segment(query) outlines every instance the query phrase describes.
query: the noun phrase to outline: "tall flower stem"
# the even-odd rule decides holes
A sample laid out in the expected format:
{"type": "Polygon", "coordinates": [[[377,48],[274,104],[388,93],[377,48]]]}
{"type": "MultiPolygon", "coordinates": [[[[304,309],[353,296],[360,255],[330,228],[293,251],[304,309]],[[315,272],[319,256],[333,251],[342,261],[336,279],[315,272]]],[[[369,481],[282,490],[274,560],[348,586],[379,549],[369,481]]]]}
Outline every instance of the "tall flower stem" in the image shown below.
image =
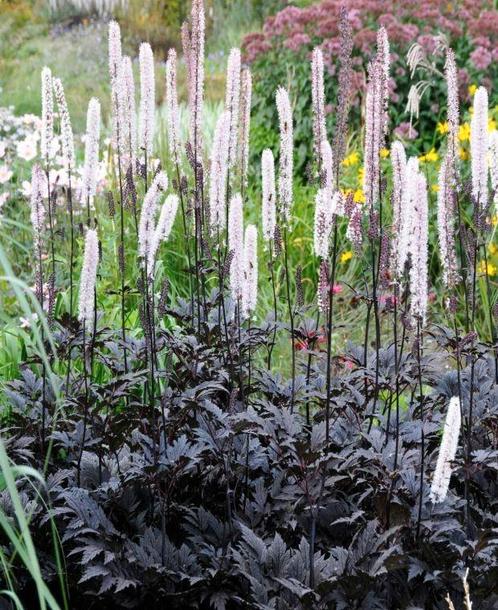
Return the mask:
{"type": "MultiPolygon", "coordinates": [[[[311,349],[308,357],[306,369],[306,385],[308,386],[310,381],[311,373],[312,351],[311,353],[311,349]]],[[[309,400],[308,400],[305,407],[306,411],[306,422],[309,427],[311,422],[310,405],[309,400]]],[[[317,308],[315,326],[315,334],[317,333],[319,328],[320,322],[320,310],[321,309],[317,308]]]]}
{"type": "Polygon", "coordinates": [[[423,338],[420,319],[417,319],[417,359],[418,375],[419,389],[420,411],[421,433],[421,451],[420,474],[419,502],[416,535],[417,540],[419,538],[422,514],[424,483],[425,436],[424,427],[424,401],[422,377],[421,365],[422,351],[423,347],[422,344],[423,338]]]}
{"type": "MultiPolygon", "coordinates": [[[[470,371],[470,386],[469,409],[467,425],[467,441],[466,464],[469,468],[471,462],[472,446],[472,424],[473,416],[475,365],[476,359],[474,351],[475,343],[475,337],[470,345],[472,349],[470,371]]],[[[471,318],[470,320],[472,332],[475,333],[476,296],[477,286],[477,258],[479,247],[479,236],[476,231],[473,241],[472,284],[471,318]]],[[[467,532],[470,533],[470,490],[468,468],[466,470],[465,479],[464,491],[466,507],[466,520],[467,532]]]]}
{"type": "Polygon", "coordinates": [[[469,311],[469,302],[467,284],[468,276],[467,271],[467,267],[464,263],[465,257],[465,253],[462,236],[462,226],[463,228],[461,209],[458,189],[456,189],[456,208],[458,223],[458,239],[460,254],[462,283],[464,291],[465,321],[465,327],[467,334],[469,331],[470,316],[469,311]]]}
{"type": "MultiPolygon", "coordinates": [[[[393,474],[386,502],[386,516],[387,528],[389,528],[390,522],[390,502],[394,486],[398,467],[399,445],[400,406],[399,401],[400,394],[399,371],[400,363],[398,357],[398,335],[397,320],[398,284],[396,280],[393,286],[393,335],[394,351],[395,373],[395,447],[393,467],[393,474]]],[[[389,404],[388,423],[386,429],[386,445],[389,439],[389,427],[391,412],[391,403],[389,404]]]]}
{"type": "Polygon", "coordinates": [[[84,412],[82,438],[80,449],[77,460],[77,484],[79,488],[81,484],[81,462],[85,444],[86,436],[86,432],[88,420],[89,400],[88,375],[86,351],[87,348],[86,343],[86,322],[84,319],[82,332],[83,332],[82,352],[83,368],[84,394],[84,412]]]}
{"type": "Polygon", "coordinates": [[[73,276],[74,254],[74,220],[72,196],[72,178],[71,167],[68,170],[68,192],[67,201],[69,210],[70,224],[70,250],[69,273],[69,295],[70,293],[69,302],[69,313],[71,318],[73,315],[73,276]]]}
{"type": "Polygon", "coordinates": [[[325,412],[326,430],[326,442],[328,446],[330,435],[330,411],[331,389],[331,364],[332,342],[333,315],[334,293],[334,288],[336,271],[338,230],[336,221],[334,224],[334,233],[332,253],[332,270],[329,289],[329,291],[327,325],[327,353],[326,376],[326,408],[325,412]]]}
{"type": "Polygon", "coordinates": [[[219,300],[220,300],[218,317],[220,326],[220,338],[222,341],[221,332],[221,317],[223,320],[223,328],[225,339],[229,365],[230,367],[230,383],[234,376],[234,368],[227,320],[224,293],[224,275],[222,263],[222,248],[220,235],[218,230],[217,238],[218,250],[218,270],[219,292],[219,300]]]}
{"type": "MultiPolygon", "coordinates": [[[[71,319],[73,316],[73,287],[74,247],[75,243],[74,236],[74,218],[72,196],[71,169],[69,167],[68,176],[69,181],[68,192],[68,201],[70,229],[70,249],[69,272],[69,313],[71,319]]],[[[68,357],[66,371],[66,393],[69,393],[69,382],[71,369],[72,349],[72,344],[70,340],[68,351],[68,357]]]]}
{"type": "Polygon", "coordinates": [[[284,259],[286,283],[286,289],[288,306],[291,341],[291,373],[292,377],[291,382],[291,400],[290,402],[291,412],[293,412],[294,407],[295,393],[296,360],[294,342],[294,312],[291,298],[288,253],[288,241],[287,228],[284,224],[284,259]]]}
{"type": "Polygon", "coordinates": [[[54,282],[55,280],[55,244],[54,221],[54,209],[52,205],[52,201],[50,185],[49,164],[48,157],[46,163],[46,167],[45,172],[47,184],[47,206],[49,221],[50,240],[51,262],[51,272],[54,282]]]}
{"type": "Polygon", "coordinates": [[[377,285],[378,279],[375,246],[373,238],[371,241],[371,256],[372,278],[372,303],[374,315],[375,331],[375,372],[374,395],[373,403],[370,415],[370,419],[368,428],[368,432],[370,432],[373,424],[376,408],[378,396],[379,364],[380,336],[381,336],[380,321],[378,305],[377,285]]]}
{"type": "Polygon", "coordinates": [[[268,264],[270,272],[270,277],[272,288],[273,303],[274,325],[273,335],[271,340],[268,346],[268,357],[267,362],[268,370],[271,370],[271,365],[273,350],[276,342],[277,326],[278,311],[277,306],[277,298],[275,281],[274,262],[272,243],[271,239],[269,242],[269,262],[268,264]]]}
{"type": "Polygon", "coordinates": [[[181,210],[183,227],[186,248],[188,269],[189,293],[191,304],[191,308],[192,314],[194,309],[194,298],[192,286],[191,267],[190,240],[190,234],[188,230],[187,219],[184,199],[183,194],[183,190],[181,182],[181,177],[178,158],[175,158],[175,163],[178,188],[178,193],[180,201],[181,210]]]}
{"type": "MultiPolygon", "coordinates": [[[[120,241],[119,245],[118,262],[120,270],[121,282],[121,333],[123,344],[123,358],[125,373],[128,373],[127,349],[126,344],[126,331],[125,327],[126,319],[125,288],[125,265],[124,226],[124,201],[123,176],[121,160],[121,151],[118,143],[117,151],[119,191],[120,195],[119,200],[120,222],[119,230],[120,232],[120,241]]],[[[119,118],[117,118],[116,123],[117,136],[116,137],[117,142],[120,143],[120,131],[119,118]]]]}

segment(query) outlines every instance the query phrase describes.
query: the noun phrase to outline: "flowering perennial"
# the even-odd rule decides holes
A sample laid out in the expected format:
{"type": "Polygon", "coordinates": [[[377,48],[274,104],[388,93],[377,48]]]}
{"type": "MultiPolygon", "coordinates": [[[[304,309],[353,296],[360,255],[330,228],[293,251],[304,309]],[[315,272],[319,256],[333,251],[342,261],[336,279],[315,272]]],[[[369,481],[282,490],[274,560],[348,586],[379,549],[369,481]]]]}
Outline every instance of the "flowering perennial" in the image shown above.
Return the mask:
{"type": "Polygon", "coordinates": [[[229,151],[228,160],[229,168],[233,166],[237,157],[237,141],[239,125],[239,106],[241,83],[241,60],[240,49],[234,47],[230,53],[228,58],[225,102],[225,110],[230,114],[229,143],[229,151]]]}
{"type": "Polygon", "coordinates": [[[92,98],[89,103],[87,114],[87,122],[85,144],[85,158],[81,186],[81,201],[84,203],[96,193],[99,148],[100,128],[100,103],[96,98],[92,98]]]}
{"type": "Polygon", "coordinates": [[[86,235],[83,262],[80,281],[79,300],[79,313],[78,317],[80,321],[85,323],[87,329],[93,327],[95,311],[95,296],[96,276],[99,257],[99,250],[97,232],[93,229],[88,229],[86,235]]]}
{"type": "Polygon", "coordinates": [[[444,427],[443,434],[433,478],[430,494],[431,499],[433,503],[443,502],[447,495],[452,471],[452,463],[455,458],[458,446],[461,422],[461,409],[459,397],[455,396],[450,399],[444,427]]]}
{"type": "Polygon", "coordinates": [[[139,56],[140,68],[140,89],[141,93],[140,106],[140,144],[142,148],[149,157],[152,153],[154,130],[155,108],[155,87],[154,64],[152,49],[148,43],[142,43],[140,46],[139,56]]]}
{"type": "Polygon", "coordinates": [[[42,118],[41,125],[41,140],[40,144],[41,156],[46,163],[51,155],[51,147],[53,136],[53,96],[52,73],[48,67],[43,67],[41,74],[42,118]]]}
{"type": "Polygon", "coordinates": [[[210,215],[210,227],[213,234],[224,229],[226,225],[226,196],[229,153],[230,127],[231,121],[229,112],[225,111],[220,116],[217,122],[215,132],[212,151],[210,174],[210,188],[209,193],[210,215]]]}
{"type": "Polygon", "coordinates": [[[265,149],[262,154],[262,223],[263,239],[267,242],[274,239],[276,220],[276,200],[275,177],[275,171],[273,154],[271,149],[265,149]]]}
{"type": "Polygon", "coordinates": [[[73,134],[70,117],[67,105],[64,91],[62,83],[60,79],[54,77],[53,82],[54,90],[58,108],[61,128],[61,137],[63,157],[64,166],[69,170],[74,169],[75,159],[73,134]]]}
{"type": "Polygon", "coordinates": [[[280,130],[280,156],[278,186],[279,203],[281,207],[281,212],[285,222],[289,222],[293,197],[293,135],[292,112],[288,93],[283,87],[279,87],[276,94],[276,101],[279,118],[280,130]]]}

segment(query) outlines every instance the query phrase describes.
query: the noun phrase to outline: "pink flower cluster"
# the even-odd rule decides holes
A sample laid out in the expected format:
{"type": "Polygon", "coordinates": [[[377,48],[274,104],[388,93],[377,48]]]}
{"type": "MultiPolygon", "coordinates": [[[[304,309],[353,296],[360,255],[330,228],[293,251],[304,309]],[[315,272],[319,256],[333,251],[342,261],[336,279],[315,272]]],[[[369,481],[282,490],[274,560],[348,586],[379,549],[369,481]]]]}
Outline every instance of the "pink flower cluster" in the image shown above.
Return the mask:
{"type": "MultiPolygon", "coordinates": [[[[486,0],[462,0],[458,3],[445,0],[405,0],[401,2],[394,0],[323,0],[319,3],[303,8],[288,6],[266,20],[261,32],[248,34],[244,39],[243,48],[245,60],[251,62],[271,51],[284,47],[294,52],[309,51],[319,45],[324,55],[325,68],[333,75],[339,51],[339,16],[341,7],[346,7],[353,34],[354,53],[353,94],[358,93],[364,86],[365,62],[375,44],[376,32],[379,26],[384,26],[392,46],[405,48],[416,41],[430,54],[437,48],[437,36],[441,33],[452,39],[467,35],[471,43],[470,66],[479,71],[484,70],[498,58],[498,10],[492,9],[492,3],[486,0]]],[[[392,61],[397,60],[397,54],[392,51],[392,61]]]]}

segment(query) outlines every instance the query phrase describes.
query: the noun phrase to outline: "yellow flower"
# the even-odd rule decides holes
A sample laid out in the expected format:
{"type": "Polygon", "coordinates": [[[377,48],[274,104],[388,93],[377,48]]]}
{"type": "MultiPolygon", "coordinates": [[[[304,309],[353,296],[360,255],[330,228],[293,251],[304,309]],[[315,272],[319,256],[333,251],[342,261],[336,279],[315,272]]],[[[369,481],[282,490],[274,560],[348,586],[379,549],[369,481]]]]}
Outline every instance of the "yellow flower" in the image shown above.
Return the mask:
{"type": "Polygon", "coordinates": [[[470,138],[470,125],[467,123],[463,123],[465,124],[460,125],[459,130],[458,137],[460,141],[465,142],[463,141],[468,141],[470,138]]]}
{"type": "Polygon", "coordinates": [[[358,182],[361,184],[363,184],[365,174],[365,170],[363,166],[358,169],[358,182]]]}
{"type": "Polygon", "coordinates": [[[491,222],[493,226],[494,226],[498,225],[498,214],[496,214],[491,218],[491,222]]]}
{"type": "Polygon", "coordinates": [[[496,125],[496,120],[492,119],[489,119],[488,124],[488,131],[491,132],[496,131],[497,126],[496,125]]]}
{"type": "Polygon", "coordinates": [[[342,162],[343,165],[347,167],[355,165],[359,162],[359,155],[357,151],[353,152],[345,158],[342,162]]]}
{"type": "Polygon", "coordinates": [[[469,95],[472,96],[474,95],[477,89],[477,85],[473,84],[471,84],[468,88],[469,95]]]}
{"type": "Polygon", "coordinates": [[[384,159],[388,158],[390,153],[389,149],[385,148],[381,148],[380,152],[380,156],[383,160],[384,159]]]}
{"type": "Polygon", "coordinates": [[[439,186],[438,184],[434,184],[431,186],[431,190],[434,192],[438,192],[439,190],[439,186]]]}
{"type": "Polygon", "coordinates": [[[438,122],[436,128],[437,132],[442,135],[443,135],[449,132],[449,124],[446,120],[444,123],[438,122]]]}
{"type": "Polygon", "coordinates": [[[349,250],[347,251],[346,251],[341,255],[340,260],[341,263],[344,263],[348,261],[352,258],[353,254],[354,253],[350,250],[349,250]]]}
{"type": "Polygon", "coordinates": [[[488,245],[488,250],[492,256],[498,252],[498,246],[497,246],[493,243],[492,243],[488,245]]]}
{"type": "Polygon", "coordinates": [[[464,149],[460,147],[459,150],[459,156],[461,160],[468,160],[469,158],[469,152],[464,149]]]}
{"type": "Polygon", "coordinates": [[[489,276],[495,276],[497,272],[498,268],[494,265],[493,264],[488,262],[486,266],[486,260],[480,260],[478,266],[478,272],[482,274],[486,274],[489,276]]]}
{"type": "Polygon", "coordinates": [[[419,156],[419,161],[424,162],[434,162],[438,161],[439,157],[438,153],[436,152],[434,148],[433,147],[430,151],[423,155],[419,156]]]}
{"type": "Polygon", "coordinates": [[[359,204],[365,203],[366,199],[364,193],[362,189],[356,189],[354,193],[353,199],[355,203],[361,203],[359,204]]]}

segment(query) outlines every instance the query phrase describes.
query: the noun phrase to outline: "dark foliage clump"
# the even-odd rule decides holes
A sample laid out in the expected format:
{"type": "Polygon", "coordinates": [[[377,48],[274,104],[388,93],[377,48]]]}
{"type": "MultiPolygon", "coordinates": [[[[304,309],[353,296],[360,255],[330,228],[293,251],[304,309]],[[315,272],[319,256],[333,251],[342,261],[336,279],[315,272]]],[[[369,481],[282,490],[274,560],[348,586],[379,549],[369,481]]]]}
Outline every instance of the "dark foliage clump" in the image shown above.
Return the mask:
{"type": "MultiPolygon", "coordinates": [[[[463,598],[462,576],[468,567],[472,598],[479,609],[497,608],[498,550],[497,422],[498,386],[495,381],[495,363],[484,346],[472,347],[475,360],[472,426],[468,427],[470,375],[464,339],[460,347],[463,365],[460,374],[464,423],[448,495],[443,503],[433,504],[429,496],[448,400],[458,392],[457,374],[445,365],[451,362],[452,334],[439,329],[431,334],[430,347],[419,361],[407,345],[399,360],[398,395],[396,389],[393,347],[379,350],[379,361],[362,365],[363,350],[353,347],[332,365],[330,436],[326,442],[324,403],[326,394],[323,353],[313,351],[309,370],[296,378],[294,411],[290,409],[291,386],[277,374],[249,366],[249,353],[254,363],[269,338],[262,329],[241,330],[241,337],[229,336],[230,358],[217,319],[219,306],[214,294],[200,336],[194,329],[188,303],[165,311],[170,320],[181,321],[184,331],[157,330],[156,346],[165,364],[156,380],[156,401],[147,400],[144,340],[126,339],[130,372],[123,372],[120,339],[107,329],[97,331],[94,344],[94,373],[86,394],[77,371],[71,377],[71,397],[56,405],[54,396],[26,364],[21,379],[10,384],[9,453],[16,461],[40,468],[49,454],[44,503],[27,482],[20,490],[26,510],[32,514],[32,530],[47,582],[57,591],[56,567],[51,552],[49,515],[55,519],[64,550],[71,608],[274,609],[324,609],[447,608],[447,592],[458,605],[463,598]],[[43,448],[40,426],[43,396],[49,435],[43,448]],[[421,437],[424,441],[424,475],[421,483],[421,437]]],[[[74,321],[63,320],[55,333],[60,356],[81,349],[82,331],[74,321]]],[[[19,593],[29,608],[32,584],[20,566],[15,572],[19,593]]],[[[8,494],[0,494],[3,511],[12,514],[8,494]]]]}

